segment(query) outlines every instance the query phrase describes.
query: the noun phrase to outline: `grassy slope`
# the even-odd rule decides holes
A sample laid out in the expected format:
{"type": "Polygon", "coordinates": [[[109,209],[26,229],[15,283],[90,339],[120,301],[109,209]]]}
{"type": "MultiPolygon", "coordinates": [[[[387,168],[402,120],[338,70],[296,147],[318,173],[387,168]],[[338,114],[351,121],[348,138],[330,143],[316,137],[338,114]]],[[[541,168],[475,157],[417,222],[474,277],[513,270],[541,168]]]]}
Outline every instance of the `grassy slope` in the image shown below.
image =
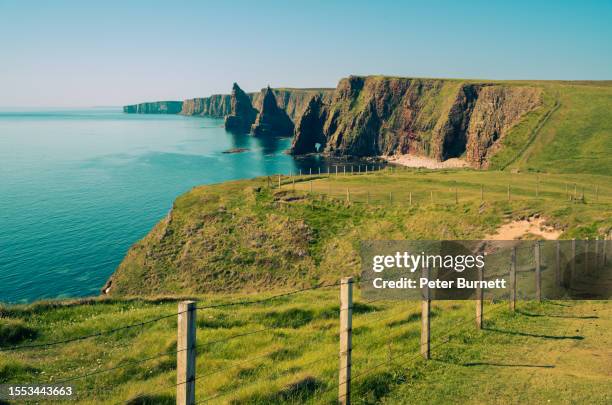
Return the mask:
{"type": "Polygon", "coordinates": [[[527,173],[460,171],[431,172],[410,170],[396,171],[385,170],[374,174],[321,178],[313,176],[312,186],[305,175],[294,187],[288,182],[281,190],[268,188],[266,178],[198,187],[177,199],[170,218],[163,221],[143,240],[134,246],[116,273],[111,292],[116,295],[153,294],[183,294],[240,289],[250,291],[293,286],[305,286],[359,272],[358,244],[361,239],[478,239],[495,230],[502,222],[539,213],[548,218],[551,224],[565,230],[563,238],[600,236],[611,228],[612,185],[608,177],[588,175],[540,175],[540,195],[535,199],[536,175],[527,173]],[[569,202],[565,194],[566,184],[571,193],[575,182],[579,195],[585,187],[586,204],[569,202]],[[507,202],[507,184],[511,184],[512,200],[507,202]],[[485,191],[485,203],[480,202],[481,183],[485,191]],[[351,204],[345,203],[347,188],[351,195],[351,204]],[[596,184],[599,188],[599,200],[594,202],[596,184]],[[455,205],[455,187],[458,191],[459,203],[455,205]],[[408,204],[411,192],[413,205],[408,204]],[[370,192],[370,204],[365,204],[370,192]],[[431,203],[432,191],[435,202],[431,203]]]}
{"type": "Polygon", "coordinates": [[[491,168],[503,168],[507,166],[524,170],[534,170],[547,172],[608,174],[612,173],[612,113],[612,87],[605,82],[572,83],[568,82],[535,82],[545,88],[543,107],[527,115],[525,119],[513,128],[502,142],[502,148],[491,160],[491,168]],[[537,123],[552,109],[552,112],[538,131],[537,123]]]}
{"type": "MultiPolygon", "coordinates": [[[[607,403],[612,396],[610,353],[612,312],[608,302],[521,303],[516,316],[508,312],[506,303],[485,304],[485,331],[476,331],[473,321],[474,302],[433,302],[432,361],[424,362],[418,354],[419,336],[419,304],[415,302],[382,302],[356,304],[353,327],[354,403],[450,403],[542,403],[607,403]]],[[[262,304],[198,311],[198,336],[197,399],[222,394],[211,403],[267,404],[272,403],[333,403],[337,393],[338,293],[336,287],[282,298],[262,304]],[[223,342],[225,338],[269,328],[269,330],[223,342]]],[[[174,404],[175,354],[140,363],[136,361],[176,350],[176,318],[172,317],[150,325],[60,346],[3,353],[0,357],[0,382],[51,382],[114,367],[118,369],[73,381],[81,403],[121,403],[131,397],[147,394],[129,403],[174,404]]],[[[176,303],[166,301],[102,301],[2,308],[2,316],[35,334],[34,343],[64,339],[153,318],[176,311],[176,303]]],[[[212,302],[210,297],[201,296],[200,306],[212,302]]],[[[356,302],[364,302],[356,290],[356,302]]],[[[21,343],[14,337],[11,343],[21,343]]]]}

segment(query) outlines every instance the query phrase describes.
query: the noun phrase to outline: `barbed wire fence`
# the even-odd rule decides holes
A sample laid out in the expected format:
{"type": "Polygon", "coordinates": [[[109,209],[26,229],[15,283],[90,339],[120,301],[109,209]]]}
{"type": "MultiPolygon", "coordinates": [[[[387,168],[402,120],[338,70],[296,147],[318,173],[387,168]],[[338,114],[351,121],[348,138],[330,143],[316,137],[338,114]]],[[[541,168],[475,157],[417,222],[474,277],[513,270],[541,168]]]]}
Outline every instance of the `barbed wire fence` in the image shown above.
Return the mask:
{"type": "MultiPolygon", "coordinates": [[[[203,395],[196,401],[196,383],[203,384],[208,377],[232,371],[259,359],[270,358],[280,349],[275,342],[273,349],[257,355],[244,358],[202,373],[196,373],[196,361],[207,353],[205,349],[218,344],[226,344],[250,336],[276,332],[285,327],[277,326],[268,326],[198,343],[196,339],[198,311],[217,310],[227,310],[240,306],[246,307],[263,304],[317,290],[340,288],[340,304],[338,308],[340,327],[334,342],[318,343],[318,353],[324,353],[301,365],[299,370],[323,363],[337,369],[338,383],[314,388],[312,400],[325,402],[333,399],[328,397],[333,390],[338,390],[337,399],[339,403],[350,404],[353,383],[382,368],[409,364],[419,358],[430,359],[432,351],[438,349],[451,341],[450,337],[471,323],[481,330],[485,321],[484,314],[491,315],[509,307],[501,303],[492,303],[486,308],[482,288],[476,292],[475,316],[462,320],[444,332],[432,344],[431,333],[431,307],[432,297],[428,288],[422,291],[420,318],[421,324],[420,340],[416,346],[400,351],[394,351],[386,360],[371,364],[367,360],[364,366],[354,362],[353,347],[359,347],[359,335],[355,336],[358,345],[353,345],[354,331],[375,326],[388,329],[391,318],[410,319],[415,313],[411,310],[407,313],[385,307],[386,315],[377,315],[383,310],[371,304],[389,301],[381,297],[353,302],[353,286],[370,282],[374,279],[361,279],[355,282],[351,276],[337,282],[327,283],[257,299],[231,301],[199,306],[195,301],[180,301],[176,312],[102,331],[49,342],[2,347],[0,353],[44,349],[81,342],[85,340],[103,338],[126,330],[137,329],[141,332],[148,326],[177,317],[177,338],[176,349],[162,351],[150,356],[123,362],[115,366],[97,369],[53,381],[54,385],[74,383],[119,370],[128,370],[132,367],[159,359],[176,356],[176,382],[160,386],[118,402],[131,404],[144,403],[155,394],[176,389],[176,404],[209,403],[213,401],[223,401],[236,393],[234,387],[222,387],[217,391],[203,395]],[[339,353],[331,355],[326,353],[339,344],[339,353]],[[360,306],[368,311],[354,313],[360,306]]],[[[481,280],[493,275],[514,275],[518,272],[534,274],[536,289],[543,284],[538,279],[542,273],[550,270],[559,271],[552,256],[541,254],[538,241],[534,245],[513,250],[509,272],[478,274],[481,280]],[[521,250],[531,249],[536,260],[529,259],[523,267],[516,261],[521,257],[521,250]]],[[[594,243],[582,243],[585,253],[592,249],[599,254],[593,257],[589,268],[587,255],[583,261],[576,262],[576,257],[570,267],[584,266],[584,272],[606,264],[608,240],[599,240],[594,243]]],[[[378,351],[389,350],[394,343],[404,342],[405,329],[395,333],[387,334],[377,343],[378,351]]],[[[509,310],[516,311],[516,281],[508,298],[510,303],[509,310]]],[[[107,394],[113,391],[117,386],[111,385],[97,387],[88,393],[94,392],[107,394]]],[[[285,374],[296,373],[290,367],[281,371],[285,374]]],[[[571,246],[576,254],[576,241],[567,241],[571,246]]],[[[371,348],[364,348],[368,355],[372,354],[371,348]]],[[[542,294],[538,291],[537,296],[541,302],[542,294]]],[[[556,283],[562,279],[555,276],[556,283]]]]}
{"type": "Polygon", "coordinates": [[[372,204],[398,204],[413,205],[430,203],[434,204],[441,203],[456,204],[467,201],[494,201],[490,194],[498,194],[496,201],[514,201],[530,199],[565,201],[574,204],[601,204],[610,203],[609,190],[596,184],[585,184],[570,180],[557,179],[551,182],[547,182],[547,175],[536,173],[510,174],[519,177],[518,181],[501,180],[497,185],[469,182],[469,184],[452,181],[444,187],[431,187],[421,186],[413,191],[381,193],[373,186],[370,191],[367,185],[352,186],[339,181],[355,176],[400,175],[404,173],[415,173],[414,168],[376,164],[353,164],[351,165],[331,165],[315,170],[292,172],[288,175],[276,175],[275,181],[268,175],[267,185],[271,188],[296,191],[296,184],[308,185],[298,189],[314,195],[325,196],[332,199],[355,203],[372,204]],[[327,185],[313,189],[313,183],[318,180],[326,181],[327,185]],[[526,182],[525,179],[531,179],[531,183],[526,182]],[[504,199],[498,196],[504,194],[504,199]]]}

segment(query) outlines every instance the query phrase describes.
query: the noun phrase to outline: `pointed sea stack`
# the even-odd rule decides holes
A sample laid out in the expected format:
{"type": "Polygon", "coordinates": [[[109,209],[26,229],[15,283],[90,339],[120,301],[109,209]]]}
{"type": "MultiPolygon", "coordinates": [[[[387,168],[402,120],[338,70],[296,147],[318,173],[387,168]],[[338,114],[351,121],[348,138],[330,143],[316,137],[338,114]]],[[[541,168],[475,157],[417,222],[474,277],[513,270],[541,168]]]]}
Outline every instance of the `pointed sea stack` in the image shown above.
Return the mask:
{"type": "Polygon", "coordinates": [[[289,137],[293,135],[294,125],[285,110],[278,107],[276,98],[269,86],[264,91],[264,97],[261,110],[255,122],[251,127],[251,131],[254,136],[284,136],[289,137]]]}
{"type": "Polygon", "coordinates": [[[236,83],[233,83],[233,87],[231,97],[231,113],[225,117],[225,128],[230,131],[245,133],[248,133],[257,115],[257,110],[252,107],[251,99],[249,97],[236,83]]]}

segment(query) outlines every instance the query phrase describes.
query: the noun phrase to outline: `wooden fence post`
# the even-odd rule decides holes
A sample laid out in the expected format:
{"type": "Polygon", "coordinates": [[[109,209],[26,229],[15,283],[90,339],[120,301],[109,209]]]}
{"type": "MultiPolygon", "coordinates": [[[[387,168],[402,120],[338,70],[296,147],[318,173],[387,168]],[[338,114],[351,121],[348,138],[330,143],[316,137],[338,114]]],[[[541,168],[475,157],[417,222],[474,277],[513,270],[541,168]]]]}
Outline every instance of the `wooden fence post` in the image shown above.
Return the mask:
{"type": "Polygon", "coordinates": [[[339,382],[338,403],[344,405],[350,405],[351,361],[352,339],[352,310],[353,306],[352,291],[353,281],[352,277],[347,277],[341,279],[340,298],[340,325],[339,382]]]}
{"type": "Polygon", "coordinates": [[[312,174],[312,168],[309,168],[309,176],[313,175],[312,174]]]}
{"type": "Polygon", "coordinates": [[[511,193],[510,184],[508,184],[507,187],[507,200],[510,201],[511,199],[511,193]]]}
{"type": "Polygon", "coordinates": [[[370,193],[371,192],[367,191],[367,197],[366,204],[369,205],[370,201],[370,193]]]}
{"type": "Polygon", "coordinates": [[[196,303],[193,301],[183,301],[178,303],[178,320],[177,343],[177,392],[176,401],[177,405],[191,405],[195,404],[195,388],[196,354],[196,303]]]}
{"type": "MultiPolygon", "coordinates": [[[[479,285],[476,291],[476,321],[477,329],[483,329],[483,289],[479,285]]],[[[484,279],[484,267],[479,267],[478,270],[478,281],[480,285],[484,279]]]]}
{"type": "Polygon", "coordinates": [[[510,307],[511,311],[515,312],[516,308],[517,286],[516,274],[517,266],[517,249],[515,245],[512,249],[511,259],[510,278],[510,289],[511,287],[510,296],[510,307]]]}
{"type": "Polygon", "coordinates": [[[480,197],[482,203],[484,200],[484,187],[481,183],[480,192],[480,197]]]}
{"type": "Polygon", "coordinates": [[[314,181],[310,180],[310,191],[311,195],[313,191],[313,182],[314,181]]]}
{"type": "Polygon", "coordinates": [[[349,188],[347,188],[346,193],[347,198],[347,202],[350,203],[350,192],[349,188]]]}
{"type": "Polygon", "coordinates": [[[409,192],[409,204],[411,207],[412,203],[412,192],[409,192]]]}
{"type": "MultiPolygon", "coordinates": [[[[420,351],[422,356],[426,359],[430,359],[430,327],[431,323],[430,321],[431,299],[429,286],[427,284],[421,291],[422,296],[421,305],[421,346],[420,351]]],[[[429,269],[424,267],[422,270],[422,277],[429,280],[429,269]]]]}
{"type": "Polygon", "coordinates": [[[458,190],[456,186],[455,189],[455,203],[458,204],[458,190]]]}
{"type": "Polygon", "coordinates": [[[541,273],[540,246],[540,242],[536,241],[534,248],[535,262],[536,267],[535,268],[535,274],[536,294],[536,298],[538,302],[542,302],[541,291],[541,273]]]}
{"type": "Polygon", "coordinates": [[[389,195],[389,202],[392,203],[392,192],[390,192],[389,195]]]}
{"type": "Polygon", "coordinates": [[[433,192],[433,191],[430,191],[431,204],[432,202],[432,205],[434,201],[433,192]]]}
{"type": "Polygon", "coordinates": [[[539,174],[537,175],[536,188],[536,198],[539,198],[539,174]]]}
{"type": "Polygon", "coordinates": [[[575,182],[574,187],[574,200],[578,199],[577,198],[577,185],[575,182]]]}

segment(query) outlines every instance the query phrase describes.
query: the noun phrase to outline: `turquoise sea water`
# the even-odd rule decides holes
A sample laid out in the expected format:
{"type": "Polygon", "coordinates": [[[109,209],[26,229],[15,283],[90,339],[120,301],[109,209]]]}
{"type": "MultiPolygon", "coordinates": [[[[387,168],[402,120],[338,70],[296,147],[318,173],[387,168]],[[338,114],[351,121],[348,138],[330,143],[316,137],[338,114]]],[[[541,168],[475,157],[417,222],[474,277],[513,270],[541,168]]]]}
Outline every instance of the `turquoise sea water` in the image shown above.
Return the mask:
{"type": "Polygon", "coordinates": [[[83,110],[24,111],[20,110],[0,111],[0,302],[24,302],[36,299],[96,295],[131,245],[146,234],[170,209],[175,198],[196,185],[291,171],[314,169],[327,164],[316,157],[298,161],[282,152],[291,144],[289,139],[260,140],[246,135],[234,135],[225,131],[219,119],[165,115],[123,114],[119,108],[99,108],[83,110]],[[247,153],[225,154],[220,152],[236,147],[250,148],[247,153]]]}

